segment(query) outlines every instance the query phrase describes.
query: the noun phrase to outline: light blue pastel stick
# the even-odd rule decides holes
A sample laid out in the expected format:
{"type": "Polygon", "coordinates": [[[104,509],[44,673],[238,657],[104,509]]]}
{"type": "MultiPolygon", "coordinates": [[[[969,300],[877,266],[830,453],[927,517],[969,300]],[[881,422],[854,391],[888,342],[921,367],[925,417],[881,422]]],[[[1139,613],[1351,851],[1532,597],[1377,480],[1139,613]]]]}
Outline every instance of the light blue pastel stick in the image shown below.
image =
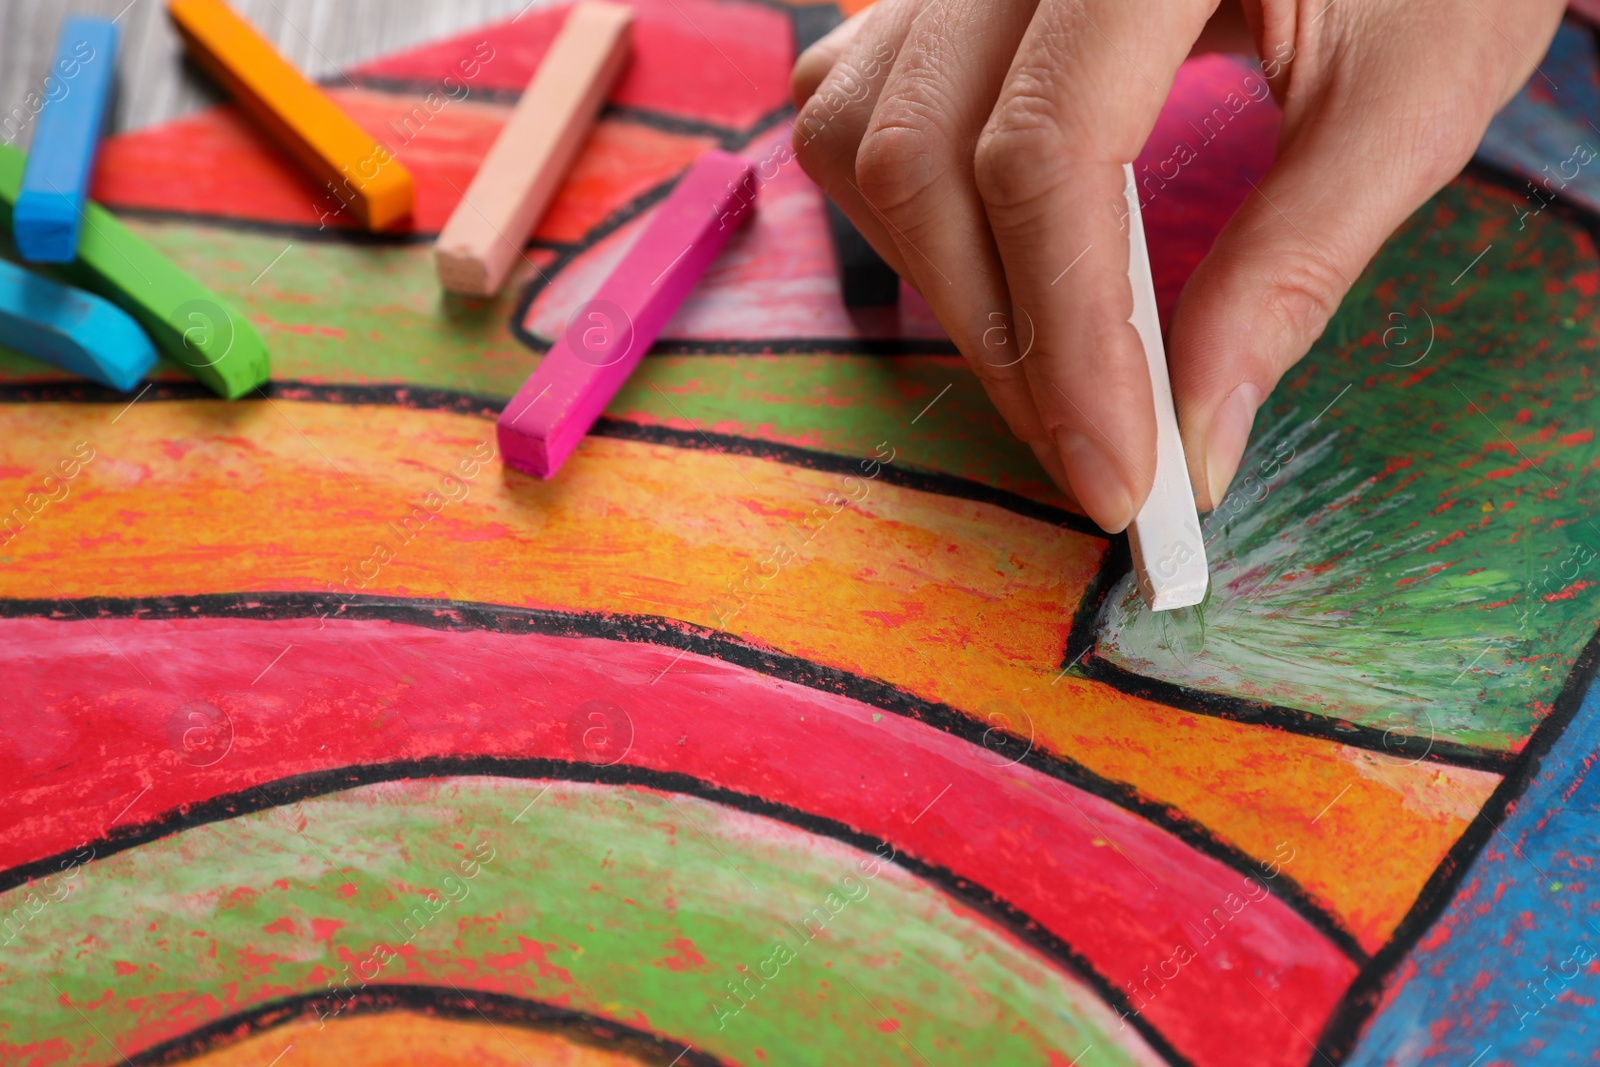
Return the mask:
{"type": "Polygon", "coordinates": [[[131,390],[156,362],[156,350],[136,322],[118,307],[97,296],[47,279],[0,259],[0,345],[126,393],[131,390]]]}
{"type": "Polygon", "coordinates": [[[14,209],[14,240],[24,261],[66,264],[75,257],[88,187],[114,83],[117,26],[107,19],[77,17],[66,20],[59,37],[56,54],[44,83],[45,102],[36,123],[20,193],[14,209]]]}

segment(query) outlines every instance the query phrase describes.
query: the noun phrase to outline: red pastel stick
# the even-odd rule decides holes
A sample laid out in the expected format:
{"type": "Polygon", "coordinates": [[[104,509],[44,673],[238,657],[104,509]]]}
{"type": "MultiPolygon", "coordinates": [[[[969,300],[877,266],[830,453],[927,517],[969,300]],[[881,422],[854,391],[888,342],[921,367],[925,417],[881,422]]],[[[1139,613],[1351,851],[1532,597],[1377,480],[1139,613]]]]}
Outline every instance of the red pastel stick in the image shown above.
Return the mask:
{"type": "Polygon", "coordinates": [[[579,308],[547,355],[497,418],[497,434],[502,456],[507,464],[543,478],[551,478],[593,424],[738,225],[750,214],[756,194],[750,164],[730,154],[713,150],[700,157],[684,175],[593,298],[579,308]]]}

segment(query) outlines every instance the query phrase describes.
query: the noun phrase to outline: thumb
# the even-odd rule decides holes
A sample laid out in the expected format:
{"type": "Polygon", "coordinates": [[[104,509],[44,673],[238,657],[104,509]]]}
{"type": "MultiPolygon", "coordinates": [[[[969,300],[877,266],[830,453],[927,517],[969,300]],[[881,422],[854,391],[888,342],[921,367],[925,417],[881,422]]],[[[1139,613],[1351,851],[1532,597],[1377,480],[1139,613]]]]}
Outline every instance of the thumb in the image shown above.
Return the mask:
{"type": "Polygon", "coordinates": [[[1489,41],[1402,14],[1361,42],[1335,30],[1335,42],[1290,60],[1284,88],[1285,117],[1278,160],[1223,230],[1185,288],[1172,319],[1169,361],[1190,475],[1203,510],[1218,506],[1239,466],[1257,409],[1287,370],[1309,350],[1358,276],[1392,231],[1464,166],[1518,72],[1498,58],[1489,41]]]}

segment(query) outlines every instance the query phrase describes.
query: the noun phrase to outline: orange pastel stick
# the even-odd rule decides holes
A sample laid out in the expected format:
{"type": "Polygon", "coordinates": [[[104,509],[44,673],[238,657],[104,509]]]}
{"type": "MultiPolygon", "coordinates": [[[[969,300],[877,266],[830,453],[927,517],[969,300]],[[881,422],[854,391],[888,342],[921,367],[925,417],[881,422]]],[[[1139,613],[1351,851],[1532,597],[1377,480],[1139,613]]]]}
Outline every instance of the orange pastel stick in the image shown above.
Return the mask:
{"type": "Polygon", "coordinates": [[[321,91],[294,68],[258,32],[220,0],[169,0],[168,11],[197,63],[229,90],[235,101],[320,182],[325,183],[369,230],[385,229],[411,213],[414,187],[411,175],[388,150],[366,133],[321,91]]]}

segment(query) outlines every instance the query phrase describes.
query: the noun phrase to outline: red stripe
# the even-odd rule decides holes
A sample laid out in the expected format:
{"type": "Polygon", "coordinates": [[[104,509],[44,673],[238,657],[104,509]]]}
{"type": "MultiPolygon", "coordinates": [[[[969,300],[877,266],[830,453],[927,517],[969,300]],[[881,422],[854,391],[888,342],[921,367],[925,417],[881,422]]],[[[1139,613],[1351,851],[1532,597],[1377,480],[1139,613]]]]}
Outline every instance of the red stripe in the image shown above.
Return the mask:
{"type": "Polygon", "coordinates": [[[11,704],[40,711],[0,719],[13,758],[0,763],[0,790],[9,807],[0,839],[0,867],[61,853],[106,832],[108,819],[135,825],[181,806],[296,774],[354,764],[447,755],[623,760],[633,766],[677,772],[848,825],[983,886],[1037,919],[1113,981],[1148,987],[1146,1017],[1199,1066],[1302,1065],[1307,1052],[1298,1033],[1316,1034],[1355,973],[1355,966],[1301,917],[1269,895],[1231,913],[1226,902],[1245,900],[1245,877],[1126,810],[927,725],[718,661],[654,646],[585,639],[436,631],[383,622],[98,620],[94,624],[11,618],[0,623],[11,704]],[[1220,935],[1181,967],[1169,961],[1213,912],[1220,935]],[[223,736],[218,713],[225,713],[233,734],[225,755],[210,763],[223,736]]]}
{"type": "MultiPolygon", "coordinates": [[[[91,196],[108,206],[340,230],[361,229],[332,193],[318,185],[233,106],[221,106],[169,123],[107,139],[99,154],[91,196]]],[[[425,99],[357,89],[329,89],[329,93],[366,132],[392,148],[416,179],[415,207],[412,217],[389,232],[436,234],[453,211],[511,110],[507,107],[434,100],[434,112],[425,99]]],[[[573,242],[583,239],[592,227],[635,198],[674,176],[714,142],[707,138],[682,136],[614,118],[599,123],[533,236],[543,240],[573,242]]]]}
{"type": "MultiPolygon", "coordinates": [[[[758,4],[707,0],[627,0],[636,9],[630,64],[608,99],[615,105],[641,108],[741,130],[788,102],[793,35],[787,15],[758,4]]],[[[522,92],[564,21],[569,4],[529,11],[514,20],[488,26],[361,65],[348,72],[355,77],[396,79],[450,90],[473,70],[472,88],[522,92]],[[474,63],[474,57],[489,54],[483,46],[493,50],[488,62],[474,63]]]]}

